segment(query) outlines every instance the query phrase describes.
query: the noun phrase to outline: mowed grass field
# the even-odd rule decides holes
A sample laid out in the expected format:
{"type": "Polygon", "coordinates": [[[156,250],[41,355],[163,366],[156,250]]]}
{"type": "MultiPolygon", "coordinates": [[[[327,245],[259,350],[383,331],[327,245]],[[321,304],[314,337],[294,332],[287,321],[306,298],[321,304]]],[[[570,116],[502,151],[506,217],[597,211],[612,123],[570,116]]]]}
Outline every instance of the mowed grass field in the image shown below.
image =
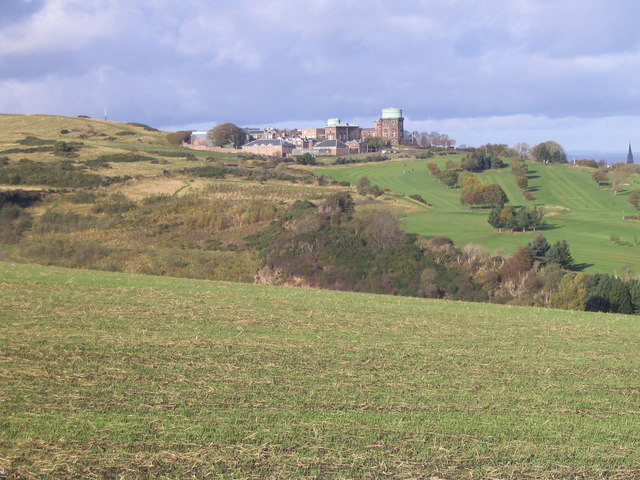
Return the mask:
{"type": "Polygon", "coordinates": [[[421,478],[460,479],[495,478],[628,478],[640,478],[640,323],[635,317],[216,282],[212,282],[0,263],[0,476],[8,478],[421,478]]]}
{"type": "MultiPolygon", "coordinates": [[[[575,262],[587,273],[603,272],[618,273],[627,265],[640,271],[640,221],[625,221],[622,217],[639,214],[628,201],[629,193],[640,188],[640,179],[637,174],[620,194],[615,196],[611,190],[597,186],[591,177],[592,169],[573,167],[569,165],[545,165],[529,161],[529,187],[536,199],[532,201],[525,200],[515,181],[509,167],[476,174],[484,183],[499,183],[506,192],[511,205],[535,206],[544,209],[548,228],[542,232],[550,242],[565,240],[569,243],[575,262]],[[609,238],[616,234],[624,244],[616,245],[609,238]]],[[[460,160],[459,154],[427,160],[408,159],[351,166],[316,168],[313,172],[356,184],[361,177],[366,176],[375,184],[405,195],[419,194],[431,205],[407,214],[403,220],[406,230],[429,237],[439,235],[450,236],[460,248],[468,243],[480,244],[492,251],[500,249],[510,253],[519,245],[526,245],[536,235],[532,232],[523,233],[499,232],[487,224],[488,211],[483,209],[468,209],[459,203],[460,191],[446,187],[428,172],[426,164],[433,160],[443,168],[447,160],[460,160]]]]}

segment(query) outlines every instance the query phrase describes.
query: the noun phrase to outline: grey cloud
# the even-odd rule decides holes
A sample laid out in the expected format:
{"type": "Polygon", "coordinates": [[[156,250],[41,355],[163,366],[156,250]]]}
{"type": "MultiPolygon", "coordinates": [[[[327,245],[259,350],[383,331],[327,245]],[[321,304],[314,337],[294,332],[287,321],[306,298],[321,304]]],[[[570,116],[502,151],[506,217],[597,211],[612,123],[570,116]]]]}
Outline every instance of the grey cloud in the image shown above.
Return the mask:
{"type": "Polygon", "coordinates": [[[6,93],[0,99],[0,111],[87,114],[99,115],[106,104],[115,119],[140,121],[158,126],[225,120],[247,125],[333,117],[374,118],[384,106],[400,106],[415,120],[525,114],[554,117],[581,116],[587,117],[635,114],[640,106],[640,95],[634,79],[640,74],[639,33],[633,23],[640,12],[640,3],[624,0],[580,2],[579,10],[572,0],[415,1],[393,2],[378,0],[320,0],[309,2],[274,0],[203,1],[50,0],[28,2],[0,0],[0,38],[11,38],[10,48],[0,46],[0,85],[6,93]],[[62,26],[70,30],[69,40],[60,39],[62,26]]]}

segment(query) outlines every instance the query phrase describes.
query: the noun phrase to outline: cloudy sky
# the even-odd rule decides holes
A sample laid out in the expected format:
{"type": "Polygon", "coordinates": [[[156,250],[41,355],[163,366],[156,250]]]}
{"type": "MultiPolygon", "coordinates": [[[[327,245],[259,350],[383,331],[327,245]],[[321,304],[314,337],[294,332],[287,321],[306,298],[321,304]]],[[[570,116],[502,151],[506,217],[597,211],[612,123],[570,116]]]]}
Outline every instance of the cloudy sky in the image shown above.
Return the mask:
{"type": "Polygon", "coordinates": [[[143,122],[163,129],[209,128],[216,123],[230,121],[243,126],[322,126],[330,116],[369,127],[384,107],[402,107],[407,130],[447,132],[461,144],[537,142],[554,139],[570,151],[625,152],[629,141],[640,147],[640,2],[636,0],[79,0],[0,0],[0,113],[39,113],[103,117],[106,106],[110,120],[143,122]]]}

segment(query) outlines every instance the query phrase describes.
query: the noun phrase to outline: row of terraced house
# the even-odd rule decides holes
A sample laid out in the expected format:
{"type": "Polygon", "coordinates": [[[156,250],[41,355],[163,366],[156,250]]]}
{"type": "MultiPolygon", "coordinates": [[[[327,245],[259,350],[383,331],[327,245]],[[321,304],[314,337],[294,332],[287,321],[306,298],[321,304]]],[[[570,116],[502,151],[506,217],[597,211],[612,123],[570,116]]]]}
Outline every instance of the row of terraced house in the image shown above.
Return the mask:
{"type": "MultiPolygon", "coordinates": [[[[281,130],[271,127],[265,129],[251,128],[245,129],[249,141],[241,147],[243,151],[261,155],[276,156],[283,156],[304,154],[342,156],[368,152],[367,138],[379,138],[392,144],[400,144],[404,137],[404,119],[400,108],[387,108],[382,110],[381,118],[375,121],[373,128],[362,128],[357,125],[342,122],[340,118],[329,119],[326,126],[321,128],[285,129],[281,130]]],[[[191,141],[192,145],[205,145],[207,141],[206,132],[193,132],[191,141]]]]}

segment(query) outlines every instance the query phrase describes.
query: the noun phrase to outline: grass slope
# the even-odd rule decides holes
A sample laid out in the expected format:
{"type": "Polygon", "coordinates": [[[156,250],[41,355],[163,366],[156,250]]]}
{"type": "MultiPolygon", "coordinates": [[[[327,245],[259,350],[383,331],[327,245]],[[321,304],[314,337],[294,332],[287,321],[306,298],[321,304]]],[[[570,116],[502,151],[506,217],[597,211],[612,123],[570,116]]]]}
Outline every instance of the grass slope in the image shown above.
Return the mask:
{"type": "Polygon", "coordinates": [[[637,380],[640,375],[640,324],[632,317],[272,287],[60,269],[0,262],[0,467],[8,478],[627,478],[640,476],[640,437],[637,380]]]}
{"type": "MultiPolygon", "coordinates": [[[[633,245],[640,238],[640,222],[625,221],[622,216],[638,214],[627,199],[628,193],[640,187],[638,175],[624,191],[615,197],[612,191],[599,188],[591,178],[591,170],[564,165],[543,165],[530,162],[529,185],[537,200],[525,201],[509,169],[492,170],[476,175],[485,183],[499,183],[506,192],[512,205],[538,206],[544,209],[549,228],[542,233],[552,242],[562,239],[569,241],[575,261],[583,267],[585,272],[620,272],[623,267],[629,265],[639,269],[640,244],[633,245]],[[616,245],[611,242],[610,235],[616,235],[629,244],[616,245]]],[[[454,239],[459,246],[469,243],[481,244],[491,250],[502,249],[513,252],[516,246],[528,243],[535,233],[499,233],[487,223],[488,212],[484,210],[469,210],[459,203],[459,190],[446,188],[426,170],[427,160],[400,160],[388,162],[314,169],[315,173],[356,184],[361,177],[366,176],[375,184],[405,195],[420,193],[431,206],[408,214],[404,220],[406,230],[426,236],[446,235],[454,239]]],[[[448,159],[458,160],[461,156],[449,156],[434,160],[443,166],[448,159]]]]}

